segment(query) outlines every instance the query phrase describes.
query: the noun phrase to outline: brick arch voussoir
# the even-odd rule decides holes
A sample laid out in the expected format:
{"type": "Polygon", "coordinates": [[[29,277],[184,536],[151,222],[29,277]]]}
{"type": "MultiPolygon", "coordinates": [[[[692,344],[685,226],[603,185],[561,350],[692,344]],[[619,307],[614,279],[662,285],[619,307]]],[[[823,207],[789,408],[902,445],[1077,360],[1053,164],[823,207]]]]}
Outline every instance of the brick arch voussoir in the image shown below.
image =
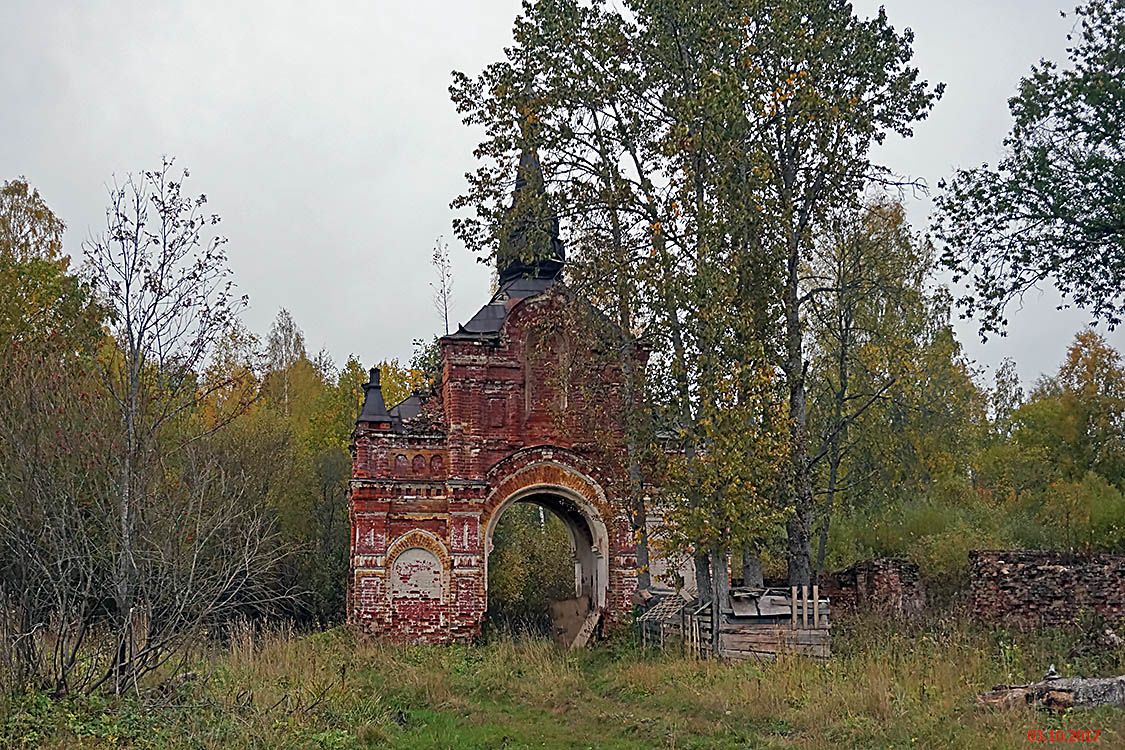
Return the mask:
{"type": "Polygon", "coordinates": [[[600,483],[591,474],[589,468],[580,458],[569,452],[555,448],[538,448],[519,452],[494,467],[487,476],[491,489],[484,503],[481,522],[483,528],[488,528],[496,512],[508,503],[510,498],[520,492],[533,487],[555,488],[570,492],[580,498],[598,513],[602,522],[609,527],[620,512],[613,507],[600,483]]]}
{"type": "Polygon", "coordinates": [[[561,293],[557,289],[553,289],[544,294],[535,295],[519,300],[509,311],[503,324],[503,332],[508,338],[517,337],[528,328],[542,323],[545,318],[549,317],[554,309],[563,302],[561,293]]]}

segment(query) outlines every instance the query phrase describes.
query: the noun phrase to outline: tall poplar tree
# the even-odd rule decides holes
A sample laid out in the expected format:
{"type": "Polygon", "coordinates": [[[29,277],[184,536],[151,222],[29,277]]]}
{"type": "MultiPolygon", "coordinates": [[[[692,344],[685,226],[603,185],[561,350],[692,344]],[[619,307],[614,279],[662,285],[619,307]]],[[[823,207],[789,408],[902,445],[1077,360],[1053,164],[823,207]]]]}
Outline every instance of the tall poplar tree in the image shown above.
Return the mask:
{"type": "MultiPolygon", "coordinates": [[[[665,431],[687,457],[700,457],[714,441],[701,426],[701,414],[729,402],[730,373],[756,373],[746,393],[764,393],[757,384],[762,375],[785,390],[786,417],[773,427],[787,434],[787,468],[777,473],[775,499],[788,514],[790,579],[795,583],[809,582],[813,499],[807,400],[806,306],[819,290],[804,283],[815,239],[833,209],[852,201],[869,180],[889,177],[870,160],[870,148],[891,132],[909,136],[911,123],[925,116],[940,91],[925,84],[910,63],[912,34],[891,29],[884,13],[861,21],[845,1],[747,0],[733,3],[632,0],[622,14],[609,4],[583,8],[571,0],[526,2],[506,57],[474,79],[456,73],[452,93],[468,124],[485,127],[486,137],[477,151],[483,161],[455,206],[475,211],[456,226],[469,247],[484,250],[501,234],[507,187],[520,148],[537,148],[566,234],[580,247],[579,268],[600,269],[602,300],[626,300],[632,324],[645,323],[653,368],[664,376],[651,392],[658,393],[665,431]]],[[[701,497],[697,488],[684,488],[682,501],[702,515],[716,499],[701,497]]],[[[749,410],[742,428],[751,432],[767,421],[768,398],[759,414],[749,410]]],[[[714,537],[716,546],[745,542],[726,532],[714,537]]]]}
{"type": "Polygon", "coordinates": [[[1094,320],[1117,326],[1125,312],[1125,6],[1125,0],[1093,0],[1076,8],[1076,26],[1068,37],[1067,61],[1062,65],[1044,59],[1033,67],[1009,102],[1013,128],[1003,142],[1005,154],[996,165],[958,171],[940,187],[934,228],[936,236],[946,244],[941,261],[959,278],[966,278],[971,289],[958,300],[968,314],[978,316],[982,335],[1002,332],[1007,322],[1005,311],[1009,303],[1046,281],[1055,285],[1065,302],[1089,311],[1094,320]]]}

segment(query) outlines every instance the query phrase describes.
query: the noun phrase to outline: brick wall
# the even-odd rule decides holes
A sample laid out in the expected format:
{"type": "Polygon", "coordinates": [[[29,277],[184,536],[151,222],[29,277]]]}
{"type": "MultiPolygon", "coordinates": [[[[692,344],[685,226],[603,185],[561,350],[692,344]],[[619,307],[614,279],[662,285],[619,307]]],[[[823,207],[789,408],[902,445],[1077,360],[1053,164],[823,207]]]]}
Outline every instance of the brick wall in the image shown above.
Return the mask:
{"type": "Polygon", "coordinates": [[[832,610],[838,612],[874,611],[885,614],[906,615],[921,612],[925,606],[926,598],[918,566],[911,561],[891,558],[881,558],[860,562],[833,576],[825,583],[824,592],[830,599],[832,610]]]}
{"type": "Polygon", "coordinates": [[[1077,557],[1054,551],[970,551],[970,601],[975,617],[982,621],[1003,624],[1015,627],[1062,626],[1079,622],[1089,616],[1125,624],[1125,555],[1093,555],[1077,557]]]}

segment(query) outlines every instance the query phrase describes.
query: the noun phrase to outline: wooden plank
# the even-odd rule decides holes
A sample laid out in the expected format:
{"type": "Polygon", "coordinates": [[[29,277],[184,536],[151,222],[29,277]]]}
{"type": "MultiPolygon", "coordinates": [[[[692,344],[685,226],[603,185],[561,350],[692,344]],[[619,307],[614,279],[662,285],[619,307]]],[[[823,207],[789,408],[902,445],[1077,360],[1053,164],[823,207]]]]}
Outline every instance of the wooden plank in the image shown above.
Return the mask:
{"type": "Polygon", "coordinates": [[[741,645],[751,645],[756,646],[761,645],[765,646],[778,645],[785,645],[787,641],[780,639],[775,639],[751,637],[731,635],[726,635],[721,637],[720,643],[735,647],[741,645]]]}
{"type": "Polygon", "coordinates": [[[749,638],[763,640],[813,639],[819,642],[828,642],[831,637],[831,631],[827,629],[799,629],[795,630],[783,629],[779,630],[765,629],[748,629],[736,631],[730,630],[720,632],[720,637],[749,638]]]}
{"type": "Polygon", "coordinates": [[[831,642],[827,637],[817,634],[806,634],[788,638],[782,638],[747,635],[726,634],[720,637],[720,643],[732,646],[741,645],[772,645],[785,646],[808,645],[827,645],[831,642]]]}
{"type": "Polygon", "coordinates": [[[595,610],[587,615],[586,619],[568,648],[572,650],[585,647],[593,634],[601,617],[601,610],[595,610]]]}
{"type": "Polygon", "coordinates": [[[760,652],[730,651],[722,653],[722,657],[727,658],[733,661],[774,661],[778,655],[774,653],[760,652]]]}
{"type": "Polygon", "coordinates": [[[807,628],[790,628],[787,623],[782,625],[768,624],[740,623],[736,625],[730,624],[720,627],[719,633],[737,633],[758,632],[763,633],[812,632],[817,631],[830,632],[830,628],[815,628],[811,626],[807,628]]]}
{"type": "Polygon", "coordinates": [[[719,633],[744,633],[748,632],[779,633],[790,632],[794,629],[789,628],[787,623],[782,625],[766,624],[746,624],[728,625],[720,627],[719,633]]]}
{"type": "Polygon", "coordinates": [[[720,655],[724,658],[741,661],[750,660],[772,660],[782,655],[796,655],[807,658],[822,660],[830,657],[828,649],[816,648],[806,648],[799,650],[777,651],[735,649],[726,649],[721,651],[720,655]]]}
{"type": "Polygon", "coordinates": [[[720,639],[749,641],[770,643],[777,642],[799,642],[803,643],[807,642],[826,643],[831,642],[831,635],[829,631],[823,630],[795,631],[783,631],[779,633],[763,633],[759,632],[745,633],[723,633],[719,635],[720,639]]]}
{"type": "Polygon", "coordinates": [[[795,631],[786,630],[778,631],[770,631],[748,630],[748,631],[725,633],[720,633],[720,638],[744,638],[764,640],[772,640],[776,641],[783,640],[792,634],[802,632],[801,630],[795,631]]]}
{"type": "Polygon", "coordinates": [[[791,628],[796,628],[797,586],[793,585],[791,588],[791,628]]]}
{"type": "Polygon", "coordinates": [[[814,584],[812,588],[813,602],[813,627],[819,627],[820,620],[819,617],[819,584],[814,584]]]}
{"type": "Polygon", "coordinates": [[[729,656],[729,654],[758,654],[758,656],[781,656],[781,654],[794,654],[801,657],[814,657],[822,659],[828,658],[832,655],[826,647],[811,647],[811,645],[797,649],[752,649],[748,648],[734,649],[721,649],[722,656],[729,656]]]}

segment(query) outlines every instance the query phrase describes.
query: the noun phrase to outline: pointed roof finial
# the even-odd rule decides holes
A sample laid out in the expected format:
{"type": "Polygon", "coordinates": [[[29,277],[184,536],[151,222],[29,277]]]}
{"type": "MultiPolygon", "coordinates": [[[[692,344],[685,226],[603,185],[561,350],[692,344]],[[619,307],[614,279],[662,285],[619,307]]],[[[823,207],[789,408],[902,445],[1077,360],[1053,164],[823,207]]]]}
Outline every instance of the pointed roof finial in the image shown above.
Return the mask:
{"type": "Polygon", "coordinates": [[[389,429],[393,423],[392,419],[388,412],[381,392],[380,371],[378,367],[372,367],[369,372],[369,382],[363,385],[365,395],[362,410],[356,421],[358,425],[364,423],[373,425],[378,429],[389,429]]]}

